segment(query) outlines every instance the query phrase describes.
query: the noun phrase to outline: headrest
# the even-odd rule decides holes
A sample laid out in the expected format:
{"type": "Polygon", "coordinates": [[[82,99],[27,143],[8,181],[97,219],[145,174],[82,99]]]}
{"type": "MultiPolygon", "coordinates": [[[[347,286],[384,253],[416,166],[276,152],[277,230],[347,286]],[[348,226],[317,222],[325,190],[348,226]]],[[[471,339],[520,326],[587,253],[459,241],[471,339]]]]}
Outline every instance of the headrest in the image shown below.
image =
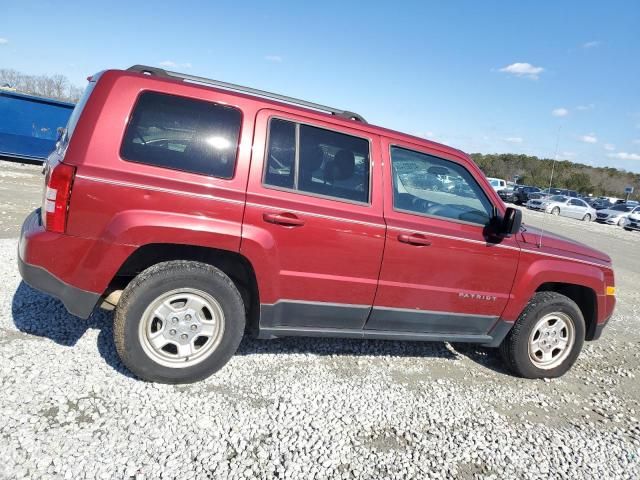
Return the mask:
{"type": "Polygon", "coordinates": [[[338,180],[345,180],[353,176],[355,169],[355,158],[352,151],[343,149],[336,153],[328,168],[330,172],[329,178],[333,181],[338,180]]]}

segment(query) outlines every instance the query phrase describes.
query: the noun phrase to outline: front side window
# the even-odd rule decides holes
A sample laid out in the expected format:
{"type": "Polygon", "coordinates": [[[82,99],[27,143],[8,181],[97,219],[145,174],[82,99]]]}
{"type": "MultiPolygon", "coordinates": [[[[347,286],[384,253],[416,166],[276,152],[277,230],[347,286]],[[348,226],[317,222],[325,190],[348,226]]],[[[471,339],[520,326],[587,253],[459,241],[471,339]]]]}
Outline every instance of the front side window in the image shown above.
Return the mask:
{"type": "Polygon", "coordinates": [[[234,172],[241,124],[241,112],[234,108],[205,101],[152,92],[146,92],[140,96],[126,131],[121,150],[122,157],[129,161],[227,179],[231,178],[234,172]]]}
{"type": "Polygon", "coordinates": [[[369,202],[369,186],[370,164],[369,142],[365,139],[321,128],[274,118],[270,122],[266,164],[264,176],[265,185],[284,188],[328,197],[365,203],[369,202]]]}
{"type": "Polygon", "coordinates": [[[430,155],[394,146],[391,150],[394,194],[393,203],[395,209],[412,213],[440,217],[482,225],[487,225],[493,215],[494,208],[484,192],[469,172],[459,164],[430,155]],[[446,184],[440,179],[446,175],[451,181],[446,184]]]}

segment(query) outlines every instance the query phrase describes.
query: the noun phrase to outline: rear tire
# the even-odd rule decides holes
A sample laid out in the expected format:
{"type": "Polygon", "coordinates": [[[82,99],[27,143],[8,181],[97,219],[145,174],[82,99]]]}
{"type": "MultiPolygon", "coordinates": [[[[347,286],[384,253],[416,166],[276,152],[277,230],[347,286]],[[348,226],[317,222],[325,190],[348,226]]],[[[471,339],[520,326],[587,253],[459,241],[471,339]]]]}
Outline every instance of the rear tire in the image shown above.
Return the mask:
{"type": "Polygon", "coordinates": [[[551,212],[553,215],[558,216],[560,213],[560,208],[558,207],[554,207],[551,212]]]}
{"type": "Polygon", "coordinates": [[[242,338],[245,326],[245,310],[241,296],[231,279],[220,270],[210,265],[189,261],[170,261],[157,264],[147,269],[134,278],[125,289],[117,306],[114,322],[114,338],[117,351],[124,365],[140,378],[148,381],[164,383],[190,383],[206,378],[223,367],[234,354],[242,338]]]}
{"type": "Polygon", "coordinates": [[[500,353],[507,367],[516,375],[527,378],[557,378],[566,373],[573,365],[577,359],[583,346],[586,328],[582,313],[574,301],[565,296],[555,292],[539,292],[534,295],[525,308],[512,329],[500,346],[500,353]]]}
{"type": "Polygon", "coordinates": [[[582,220],[586,222],[591,222],[592,219],[590,214],[586,214],[583,218],[582,220]]]}

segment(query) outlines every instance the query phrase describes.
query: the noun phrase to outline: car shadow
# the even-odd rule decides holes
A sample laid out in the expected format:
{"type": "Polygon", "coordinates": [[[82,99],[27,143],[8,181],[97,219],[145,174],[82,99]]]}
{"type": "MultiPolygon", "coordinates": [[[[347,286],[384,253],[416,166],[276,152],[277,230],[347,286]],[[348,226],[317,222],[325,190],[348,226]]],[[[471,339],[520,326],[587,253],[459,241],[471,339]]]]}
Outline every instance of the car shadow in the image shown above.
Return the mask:
{"type": "Polygon", "coordinates": [[[50,339],[60,345],[67,347],[73,347],[88,330],[95,329],[99,330],[97,342],[98,352],[108,365],[118,372],[129,377],[133,377],[132,373],[125,367],[118,357],[113,340],[113,313],[96,308],[90,317],[84,320],[70,314],[59,300],[32,288],[22,281],[13,296],[12,303],[12,318],[17,329],[24,333],[50,339]]]}
{"type": "Polygon", "coordinates": [[[337,356],[342,355],[353,356],[396,357],[439,358],[454,360],[464,357],[498,374],[511,375],[501,360],[497,349],[466,343],[455,343],[412,341],[362,339],[323,338],[313,337],[286,337],[268,340],[260,340],[246,336],[240,345],[235,355],[275,354],[279,353],[290,354],[306,354],[322,356],[337,356]]]}
{"type": "MultiPolygon", "coordinates": [[[[449,344],[437,342],[326,338],[292,337],[268,340],[259,340],[246,334],[235,354],[239,355],[282,354],[307,354],[325,356],[342,356],[407,357],[457,359],[464,356],[476,363],[499,373],[507,373],[494,350],[470,344],[449,344]]],[[[98,352],[108,365],[121,374],[130,377],[135,377],[124,365],[118,357],[113,339],[113,313],[96,308],[87,320],[80,319],[68,313],[60,301],[21,282],[13,296],[12,305],[12,316],[16,328],[24,333],[47,338],[62,346],[73,348],[88,330],[93,329],[99,330],[97,342],[98,352]]]]}

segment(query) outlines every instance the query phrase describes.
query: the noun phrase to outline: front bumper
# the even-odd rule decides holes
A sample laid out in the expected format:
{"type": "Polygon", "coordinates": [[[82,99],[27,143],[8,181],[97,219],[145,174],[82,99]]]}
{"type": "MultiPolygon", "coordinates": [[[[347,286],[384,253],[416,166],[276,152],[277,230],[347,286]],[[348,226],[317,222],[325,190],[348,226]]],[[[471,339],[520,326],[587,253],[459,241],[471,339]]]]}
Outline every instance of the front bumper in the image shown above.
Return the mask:
{"type": "Polygon", "coordinates": [[[596,222],[606,224],[613,225],[617,225],[620,220],[620,217],[617,217],[613,218],[596,218],[596,222]]]}
{"type": "Polygon", "coordinates": [[[635,230],[640,230],[640,221],[636,221],[628,220],[626,224],[624,226],[625,228],[635,230]]]}
{"type": "MultiPolygon", "coordinates": [[[[100,298],[100,294],[80,289],[64,282],[49,272],[45,268],[27,263],[24,259],[29,248],[33,248],[30,240],[43,229],[40,223],[40,209],[31,213],[25,220],[23,224],[18,249],[18,267],[23,280],[29,285],[36,289],[60,299],[69,313],[84,319],[89,317],[100,298]]],[[[64,256],[64,251],[59,253],[64,256]]]]}

